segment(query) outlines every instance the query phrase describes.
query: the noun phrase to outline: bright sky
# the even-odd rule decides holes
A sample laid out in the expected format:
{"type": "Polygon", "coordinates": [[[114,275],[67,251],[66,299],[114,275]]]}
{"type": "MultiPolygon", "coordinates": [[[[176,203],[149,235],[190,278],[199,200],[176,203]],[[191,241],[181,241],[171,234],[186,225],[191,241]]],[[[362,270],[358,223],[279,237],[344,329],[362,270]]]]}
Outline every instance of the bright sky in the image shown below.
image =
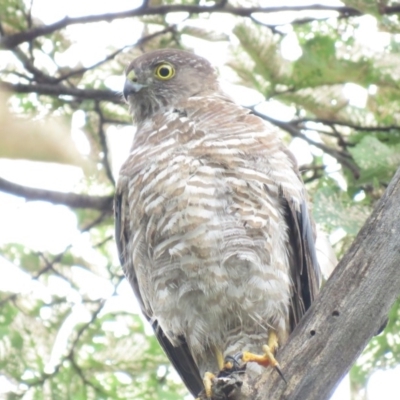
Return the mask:
{"type": "MultiPolygon", "coordinates": [[[[92,248],[88,234],[79,234],[75,215],[66,207],[53,205],[43,202],[29,202],[0,192],[0,245],[15,242],[21,243],[36,251],[46,251],[56,255],[72,243],[74,254],[81,254],[94,265],[104,265],[106,261],[92,248]]],[[[130,19],[108,23],[70,26],[67,31],[74,44],[67,52],[58,56],[57,61],[60,65],[74,66],[80,63],[87,67],[102,59],[108,52],[108,46],[121,46],[133,43],[141,35],[141,25],[134,31],[130,19]],[[129,36],[120,33],[129,31],[129,36]]],[[[81,302],[81,295],[64,281],[54,276],[51,285],[45,286],[36,281],[0,256],[0,290],[26,294],[45,299],[55,292],[71,299],[75,306],[61,328],[46,368],[50,371],[61,355],[71,331],[76,324],[87,320],[89,316],[81,302]]],[[[61,191],[76,190],[83,176],[82,171],[75,167],[52,165],[50,169],[48,164],[23,161],[0,160],[0,176],[24,185],[61,191]]],[[[127,10],[142,2],[136,0],[114,0],[110,3],[96,0],[74,0],[59,2],[54,8],[54,0],[34,0],[34,16],[47,24],[57,21],[67,15],[76,16],[127,10]]],[[[124,310],[128,312],[139,312],[130,286],[124,281],[119,287],[117,296],[112,296],[112,285],[105,279],[78,267],[72,267],[74,275],[85,293],[93,299],[104,297],[108,298],[104,312],[115,310],[124,310]]],[[[390,371],[379,371],[372,376],[368,385],[368,400],[397,400],[400,367],[390,371]]],[[[223,78],[231,73],[224,67],[228,54],[226,43],[211,43],[184,35],[184,42],[219,67],[223,78]]],[[[114,174],[117,175],[120,166],[127,155],[134,131],[129,127],[118,129],[112,126],[107,133],[112,156],[114,174]]],[[[388,39],[388,34],[377,33],[377,25],[372,17],[363,17],[355,39],[373,51],[380,48],[388,39]]],[[[285,26],[289,33],[282,45],[282,55],[292,61],[302,54],[295,35],[290,33],[290,26],[285,26]]],[[[227,85],[229,93],[243,104],[250,105],[262,100],[261,96],[250,90],[227,85]]],[[[368,94],[366,90],[357,85],[347,84],[344,93],[355,107],[364,107],[368,94]]],[[[273,101],[263,106],[267,113],[278,119],[289,120],[294,114],[295,110],[273,101]]],[[[299,138],[290,145],[300,164],[309,163],[311,152],[318,152],[299,138]]],[[[206,24],[223,33],[228,32],[233,28],[233,19],[227,15],[217,15],[206,24]]],[[[82,124],[82,113],[74,116],[72,129],[79,149],[86,154],[89,144],[78,134],[82,124]]],[[[349,400],[349,382],[345,379],[335,395],[334,400],[349,400]]],[[[111,76],[105,83],[112,89],[122,90],[123,77],[111,76]]],[[[277,23],[277,15],[257,16],[267,23],[277,23]]],[[[169,16],[171,22],[180,23],[187,15],[178,14],[169,16]]],[[[0,394],[6,390],[8,384],[0,375],[0,394]]],[[[297,0],[283,2],[297,5],[315,3],[297,0]]],[[[283,5],[282,1],[264,1],[265,5],[283,5]]],[[[281,22],[291,22],[294,13],[288,13],[281,22]]],[[[332,5],[341,5],[339,1],[328,1],[332,5]]],[[[112,327],[115,332],[125,327],[112,327]]],[[[338,169],[331,163],[332,173],[338,169]]],[[[46,318],[46,311],[41,317],[46,318]]],[[[116,251],[114,257],[117,265],[116,251]]]]}

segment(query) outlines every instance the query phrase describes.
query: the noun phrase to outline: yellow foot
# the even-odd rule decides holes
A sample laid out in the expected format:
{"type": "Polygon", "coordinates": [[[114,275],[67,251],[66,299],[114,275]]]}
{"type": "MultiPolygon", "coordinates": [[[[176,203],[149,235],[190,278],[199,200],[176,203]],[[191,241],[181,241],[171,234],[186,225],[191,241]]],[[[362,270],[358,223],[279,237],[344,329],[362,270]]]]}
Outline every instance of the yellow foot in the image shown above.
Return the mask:
{"type": "Polygon", "coordinates": [[[231,375],[223,376],[225,377],[215,376],[213,373],[207,372],[204,375],[203,381],[204,389],[196,400],[210,400],[214,398],[222,399],[223,398],[237,398],[237,394],[240,393],[243,382],[240,376],[236,374],[232,376],[231,375]]]}
{"type": "MultiPolygon", "coordinates": [[[[203,379],[204,391],[207,398],[207,399],[211,399],[213,394],[212,387],[213,387],[214,379],[218,377],[214,374],[210,372],[206,372],[204,375],[203,379]]],[[[219,370],[219,372],[223,370],[224,369],[226,365],[221,350],[214,346],[213,349],[216,360],[219,370]]],[[[198,398],[194,400],[200,400],[200,398],[198,398]]]]}
{"type": "Polygon", "coordinates": [[[266,367],[270,366],[274,367],[279,366],[279,365],[272,352],[269,346],[265,344],[262,348],[264,352],[264,354],[263,355],[259,355],[248,352],[243,352],[242,361],[246,363],[249,362],[254,362],[262,366],[266,367]]]}
{"type": "Polygon", "coordinates": [[[242,352],[242,361],[245,363],[250,362],[254,362],[264,367],[270,366],[276,369],[276,370],[285,382],[286,381],[275,357],[274,354],[278,346],[278,341],[275,332],[271,332],[268,341],[268,345],[264,345],[262,348],[264,353],[263,355],[259,355],[248,352],[242,352]]]}
{"type": "MultiPolygon", "coordinates": [[[[219,373],[218,376],[211,372],[206,372],[203,377],[204,393],[207,399],[211,399],[214,395],[213,390],[214,385],[217,383],[221,373],[225,371],[230,371],[234,367],[234,363],[231,361],[227,361],[224,359],[222,351],[215,346],[214,345],[213,350],[215,357],[216,362],[218,366],[219,373]]],[[[217,387],[217,392],[221,390],[221,384],[217,387]]],[[[231,382],[229,387],[232,386],[231,391],[235,387],[231,382]]],[[[205,398],[201,396],[200,398],[194,400],[200,400],[205,398]]],[[[235,360],[232,356],[232,360],[235,361],[235,360]]]]}

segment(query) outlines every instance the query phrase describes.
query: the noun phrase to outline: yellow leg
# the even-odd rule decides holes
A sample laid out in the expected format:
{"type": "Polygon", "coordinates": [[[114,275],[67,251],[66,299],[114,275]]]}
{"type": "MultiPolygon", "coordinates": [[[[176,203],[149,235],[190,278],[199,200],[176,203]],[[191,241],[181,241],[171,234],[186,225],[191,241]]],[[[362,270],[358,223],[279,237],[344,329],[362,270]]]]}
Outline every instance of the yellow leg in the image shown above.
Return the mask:
{"type": "Polygon", "coordinates": [[[215,353],[216,359],[218,366],[218,370],[220,371],[224,368],[225,364],[224,357],[223,358],[223,353],[218,348],[214,347],[214,351],[215,353]]]}
{"type": "Polygon", "coordinates": [[[276,335],[275,331],[271,331],[268,338],[268,345],[272,353],[274,354],[279,346],[278,341],[277,335],[276,335]]]}
{"type": "Polygon", "coordinates": [[[211,398],[212,396],[212,381],[215,377],[215,375],[214,374],[210,372],[206,372],[204,375],[203,382],[207,398],[211,398]]]}

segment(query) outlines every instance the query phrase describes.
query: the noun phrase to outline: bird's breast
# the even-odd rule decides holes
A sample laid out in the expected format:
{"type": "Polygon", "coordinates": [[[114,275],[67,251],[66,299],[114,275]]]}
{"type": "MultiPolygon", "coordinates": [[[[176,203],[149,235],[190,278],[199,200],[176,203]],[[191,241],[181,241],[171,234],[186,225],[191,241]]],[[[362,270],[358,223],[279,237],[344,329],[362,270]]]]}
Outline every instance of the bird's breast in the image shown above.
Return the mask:
{"type": "MultiPolygon", "coordinates": [[[[289,285],[287,253],[284,249],[287,238],[287,232],[275,187],[269,194],[265,191],[265,184],[273,186],[269,176],[251,168],[234,166],[235,161],[231,159],[225,164],[210,157],[203,157],[171,151],[167,156],[159,156],[139,171],[130,181],[129,201],[133,236],[130,242],[130,252],[145,302],[151,307],[151,311],[171,340],[181,335],[192,337],[193,341],[200,344],[213,328],[221,322],[227,326],[235,327],[240,319],[253,318],[261,322],[276,320],[285,321],[289,299],[289,285]]],[[[238,158],[236,164],[244,165],[243,159],[238,158]]]]}
{"type": "MultiPolygon", "coordinates": [[[[280,198],[281,184],[291,189],[290,177],[294,174],[291,163],[281,151],[279,142],[258,123],[252,125],[252,130],[245,114],[237,124],[227,125],[228,115],[216,121],[215,114],[208,113],[201,124],[194,113],[190,118],[170,114],[155,125],[142,126],[136,139],[131,155],[122,171],[127,176],[130,232],[129,246],[130,263],[138,279],[142,298],[148,313],[156,318],[172,342],[180,335],[192,338],[192,346],[201,352],[201,346],[215,327],[221,324],[226,327],[221,332],[238,329],[245,321],[250,327],[265,330],[267,324],[281,330],[286,330],[291,283],[289,278],[288,245],[288,229],[280,198]]],[[[301,191],[301,182],[294,181],[301,191]]]]}

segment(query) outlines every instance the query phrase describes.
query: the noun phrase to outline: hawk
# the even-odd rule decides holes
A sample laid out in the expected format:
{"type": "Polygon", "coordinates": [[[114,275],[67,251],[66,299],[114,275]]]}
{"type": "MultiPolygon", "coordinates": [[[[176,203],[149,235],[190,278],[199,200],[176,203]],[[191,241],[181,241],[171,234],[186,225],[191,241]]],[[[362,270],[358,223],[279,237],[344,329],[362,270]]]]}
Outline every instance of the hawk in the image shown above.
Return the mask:
{"type": "Polygon", "coordinates": [[[124,272],[140,304],[143,313],[150,322],[161,345],[191,393],[196,397],[203,388],[203,376],[207,395],[211,393],[206,379],[229,365],[238,355],[256,371],[258,366],[253,362],[276,365],[272,352],[285,341],[313,300],[319,288],[320,272],[316,257],[313,224],[308,209],[306,193],[294,157],[279,139],[276,130],[262,119],[236,103],[221,90],[215,70],[206,59],[191,53],[173,49],[152,51],[137,58],[128,66],[123,94],[127,101],[137,129],[129,156],[121,169],[115,198],[116,240],[124,272]],[[266,356],[256,356],[266,343],[265,350],[266,356]]]}

